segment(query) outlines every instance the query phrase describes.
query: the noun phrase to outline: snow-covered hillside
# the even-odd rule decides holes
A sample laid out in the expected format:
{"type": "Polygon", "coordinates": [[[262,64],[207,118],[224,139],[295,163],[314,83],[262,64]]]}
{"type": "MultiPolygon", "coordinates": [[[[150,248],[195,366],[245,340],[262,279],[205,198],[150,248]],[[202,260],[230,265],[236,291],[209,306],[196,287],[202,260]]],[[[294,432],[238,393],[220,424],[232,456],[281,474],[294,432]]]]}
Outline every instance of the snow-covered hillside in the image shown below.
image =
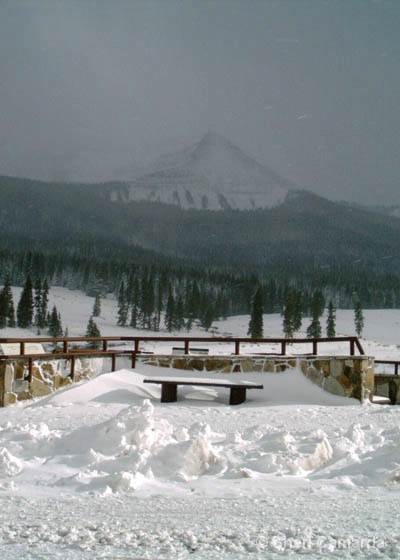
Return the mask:
{"type": "MultiPolygon", "coordinates": [[[[365,404],[331,395],[309,383],[297,369],[281,374],[249,374],[249,379],[263,382],[264,390],[250,394],[246,403],[236,407],[228,406],[226,389],[181,388],[178,403],[160,404],[160,387],[141,383],[144,377],[161,372],[139,364],[136,369],[106,373],[33,402],[25,402],[0,410],[0,558],[127,559],[234,559],[303,557],[310,558],[397,558],[400,553],[400,528],[397,520],[400,512],[400,407],[365,404]]],[[[400,310],[366,311],[364,345],[371,354],[394,357],[399,352],[397,335],[400,318],[400,310]]],[[[94,300],[78,292],[52,288],[50,304],[56,304],[71,335],[84,333],[94,300]]],[[[105,299],[98,323],[103,334],[138,334],[136,330],[116,328],[116,301],[105,299]]],[[[220,334],[246,335],[248,316],[213,324],[213,329],[220,334]]],[[[354,334],[352,313],[339,311],[337,325],[341,334],[354,334]]],[[[265,336],[281,335],[281,319],[277,316],[264,316],[265,336]]],[[[17,336],[17,329],[1,330],[1,336],[17,336]]]]}
{"type": "Polygon", "coordinates": [[[109,195],[115,199],[142,200],[172,204],[185,208],[208,209],[212,210],[270,208],[283,202],[289,190],[295,189],[296,186],[266,167],[261,165],[251,158],[245,155],[242,151],[220,135],[209,132],[195,145],[175,154],[163,157],[150,166],[149,170],[124,189],[116,187],[109,195]]]}

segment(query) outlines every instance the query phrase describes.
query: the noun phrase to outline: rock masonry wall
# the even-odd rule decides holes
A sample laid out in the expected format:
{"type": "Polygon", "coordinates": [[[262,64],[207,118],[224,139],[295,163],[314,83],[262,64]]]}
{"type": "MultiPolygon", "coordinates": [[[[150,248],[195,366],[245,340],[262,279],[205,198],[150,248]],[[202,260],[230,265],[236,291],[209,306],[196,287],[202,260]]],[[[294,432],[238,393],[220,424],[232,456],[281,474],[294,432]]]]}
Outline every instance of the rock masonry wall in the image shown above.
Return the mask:
{"type": "MultiPolygon", "coordinates": [[[[321,357],[315,356],[302,356],[298,357],[280,356],[237,356],[153,355],[143,354],[136,357],[142,363],[158,367],[171,368],[202,373],[211,372],[219,372],[223,374],[236,373],[263,372],[278,373],[298,366],[305,376],[317,385],[329,392],[337,395],[355,398],[362,402],[370,399],[374,392],[374,367],[373,358],[362,356],[321,357]]],[[[18,401],[48,395],[62,387],[88,378],[110,366],[109,361],[102,358],[90,357],[78,359],[73,380],[69,375],[70,368],[66,360],[56,359],[49,361],[36,360],[34,363],[30,380],[27,361],[21,360],[0,364],[0,406],[7,406],[18,401]]]]}
{"type": "Polygon", "coordinates": [[[291,357],[287,356],[199,356],[189,355],[179,356],[153,355],[141,355],[140,359],[142,363],[160,367],[173,368],[190,371],[206,372],[217,371],[224,374],[239,372],[245,374],[249,372],[269,372],[278,373],[294,367],[300,367],[304,375],[314,383],[329,392],[337,395],[355,398],[363,402],[371,398],[374,391],[374,358],[363,356],[328,356],[324,357],[310,356],[291,357]]]}
{"type": "Polygon", "coordinates": [[[25,360],[18,360],[0,363],[0,406],[4,407],[19,401],[45,396],[52,393],[60,388],[88,378],[101,371],[103,360],[102,358],[77,359],[77,366],[73,378],[69,375],[70,367],[67,360],[56,359],[49,361],[35,360],[33,366],[31,380],[29,376],[28,362],[25,360]]]}
{"type": "Polygon", "coordinates": [[[375,387],[374,391],[375,395],[387,398],[390,402],[390,404],[400,404],[400,375],[386,374],[375,374],[375,387]]]}

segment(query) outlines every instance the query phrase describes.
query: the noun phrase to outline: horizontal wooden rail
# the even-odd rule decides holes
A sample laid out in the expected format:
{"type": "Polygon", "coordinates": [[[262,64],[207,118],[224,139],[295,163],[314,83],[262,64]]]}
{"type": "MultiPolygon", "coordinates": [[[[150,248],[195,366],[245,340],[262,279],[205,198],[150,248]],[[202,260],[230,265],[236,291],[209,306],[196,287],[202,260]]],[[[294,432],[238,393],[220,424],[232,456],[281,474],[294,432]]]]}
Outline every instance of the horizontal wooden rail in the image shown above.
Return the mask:
{"type": "Polygon", "coordinates": [[[157,343],[168,342],[179,343],[183,344],[185,354],[189,353],[191,343],[199,342],[204,343],[232,343],[234,346],[234,353],[239,356],[242,344],[279,344],[281,349],[280,355],[287,355],[287,349],[289,344],[311,344],[313,354],[317,356],[318,350],[318,345],[322,343],[329,343],[348,342],[350,349],[350,355],[355,355],[356,349],[361,356],[365,354],[364,350],[358,338],[354,336],[315,338],[280,338],[276,337],[270,338],[221,337],[203,337],[157,336],[152,336],[123,336],[101,337],[65,337],[53,338],[47,337],[25,338],[0,338],[0,343],[18,343],[20,346],[20,355],[28,355],[25,350],[26,344],[31,343],[51,343],[58,347],[58,345],[62,345],[62,352],[66,354],[71,351],[79,353],[80,350],[85,351],[85,349],[76,347],[72,348],[72,344],[83,343],[81,344],[94,343],[101,345],[103,353],[109,351],[109,343],[133,343],[135,353],[140,353],[140,344],[143,342],[153,342],[157,343]]]}
{"type": "Polygon", "coordinates": [[[374,360],[374,363],[377,364],[382,364],[393,365],[394,367],[394,375],[399,375],[399,369],[400,361],[394,360],[381,360],[377,359],[379,360],[374,360]]]}
{"type": "MultiPolygon", "coordinates": [[[[348,342],[350,346],[350,355],[354,355],[356,348],[360,354],[365,355],[359,340],[355,337],[344,337],[309,339],[299,338],[261,338],[257,339],[232,337],[186,337],[160,336],[118,337],[71,337],[49,338],[27,338],[23,339],[7,338],[0,339],[0,343],[20,343],[20,354],[0,355],[0,363],[14,362],[23,360],[28,362],[28,382],[32,381],[34,362],[58,360],[64,359],[69,362],[69,377],[75,379],[76,359],[88,357],[111,358],[111,371],[116,371],[117,356],[131,356],[131,367],[135,368],[137,356],[141,354],[140,342],[164,342],[183,343],[184,354],[190,354],[190,344],[195,342],[220,343],[233,343],[235,350],[235,355],[240,355],[241,344],[280,344],[281,352],[273,355],[286,356],[289,344],[312,344],[313,355],[317,355],[319,343],[348,342]],[[27,343],[51,343],[55,346],[53,352],[37,353],[25,353],[27,343]],[[133,348],[129,349],[110,349],[109,342],[120,343],[132,342],[133,348]],[[80,347],[72,347],[72,342],[81,344],[96,343],[100,344],[100,348],[80,347]]],[[[381,361],[375,363],[395,363],[395,374],[397,375],[400,362],[381,361]]],[[[259,352],[256,354],[271,355],[271,353],[263,353],[259,352]]],[[[191,347],[194,351],[197,347],[191,347]]]]}

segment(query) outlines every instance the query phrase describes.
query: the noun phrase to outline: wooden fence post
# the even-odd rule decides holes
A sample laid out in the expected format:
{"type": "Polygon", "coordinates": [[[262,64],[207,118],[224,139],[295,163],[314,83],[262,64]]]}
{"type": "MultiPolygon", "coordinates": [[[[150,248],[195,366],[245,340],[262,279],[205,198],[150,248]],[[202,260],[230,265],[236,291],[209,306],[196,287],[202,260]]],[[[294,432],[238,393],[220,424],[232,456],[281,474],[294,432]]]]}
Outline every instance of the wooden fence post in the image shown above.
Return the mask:
{"type": "Polygon", "coordinates": [[[34,358],[30,357],[28,359],[28,382],[30,383],[32,382],[33,370],[33,359],[34,358]]]}
{"type": "Polygon", "coordinates": [[[76,358],[75,355],[72,355],[71,358],[71,364],[70,377],[74,382],[75,378],[75,362],[76,358]]]}

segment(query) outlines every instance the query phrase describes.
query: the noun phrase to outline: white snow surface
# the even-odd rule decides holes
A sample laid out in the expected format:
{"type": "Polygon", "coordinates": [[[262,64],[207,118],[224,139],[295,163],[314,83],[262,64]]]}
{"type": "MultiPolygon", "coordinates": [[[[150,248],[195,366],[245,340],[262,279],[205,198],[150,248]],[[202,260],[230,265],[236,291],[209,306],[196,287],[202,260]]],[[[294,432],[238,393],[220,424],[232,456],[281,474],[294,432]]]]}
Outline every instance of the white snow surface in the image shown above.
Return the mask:
{"type": "MultiPolygon", "coordinates": [[[[309,382],[297,368],[282,374],[234,374],[228,378],[263,383],[264,390],[249,390],[246,404],[228,406],[229,388],[179,386],[177,403],[160,404],[160,386],[142,383],[146,376],[187,376],[191,373],[139,365],[135,368],[104,373],[41,399],[0,409],[0,555],[2,559],[27,558],[95,559],[100,558],[181,559],[186,558],[213,559],[305,557],[310,558],[397,558],[400,554],[400,407],[365,404],[328,394],[309,382]]],[[[369,354],[399,360],[398,338],[400,310],[365,311],[365,338],[361,341],[369,354]]],[[[84,334],[94,301],[79,292],[51,288],[50,304],[56,304],[71,335],[84,334]]],[[[102,301],[102,313],[97,322],[103,335],[141,333],[116,326],[116,303],[112,298],[102,301]]],[[[238,317],[213,324],[214,333],[245,336],[249,317],[238,317]]],[[[354,334],[352,311],[337,311],[338,334],[354,334]]],[[[265,336],[281,336],[281,316],[264,316],[265,336]]],[[[1,336],[33,336],[26,331],[4,329],[1,336]]],[[[207,378],[218,378],[218,374],[207,373],[207,378]]],[[[344,346],[335,350],[344,354],[344,346]]]]}

